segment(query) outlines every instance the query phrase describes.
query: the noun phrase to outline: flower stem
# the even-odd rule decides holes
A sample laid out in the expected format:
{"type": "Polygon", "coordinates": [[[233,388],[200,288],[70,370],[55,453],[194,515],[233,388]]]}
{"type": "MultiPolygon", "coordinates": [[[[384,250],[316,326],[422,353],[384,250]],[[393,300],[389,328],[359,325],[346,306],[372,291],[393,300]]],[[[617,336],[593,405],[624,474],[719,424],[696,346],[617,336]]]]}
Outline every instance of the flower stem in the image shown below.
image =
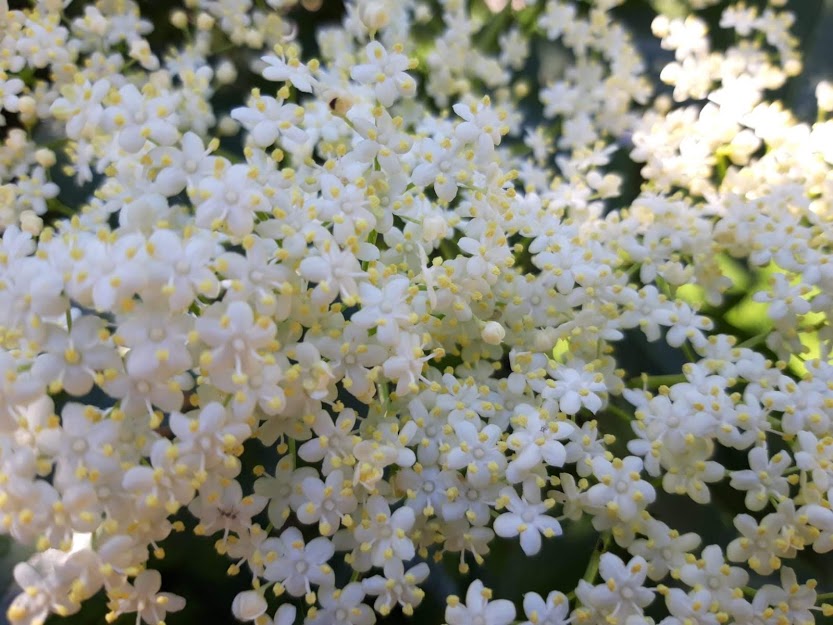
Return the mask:
{"type": "Polygon", "coordinates": [[[630,423],[634,420],[634,416],[621,408],[611,403],[609,403],[605,410],[610,412],[624,421],[630,423]]]}
{"type": "Polygon", "coordinates": [[[628,380],[627,385],[630,388],[637,388],[641,387],[648,388],[657,388],[661,386],[668,386],[686,381],[685,375],[681,373],[679,374],[672,374],[649,376],[644,374],[641,376],[628,380]]]}
{"type": "Polygon", "coordinates": [[[598,574],[601,555],[606,552],[612,538],[612,533],[608,530],[600,535],[582,579],[592,584],[598,574]]]}

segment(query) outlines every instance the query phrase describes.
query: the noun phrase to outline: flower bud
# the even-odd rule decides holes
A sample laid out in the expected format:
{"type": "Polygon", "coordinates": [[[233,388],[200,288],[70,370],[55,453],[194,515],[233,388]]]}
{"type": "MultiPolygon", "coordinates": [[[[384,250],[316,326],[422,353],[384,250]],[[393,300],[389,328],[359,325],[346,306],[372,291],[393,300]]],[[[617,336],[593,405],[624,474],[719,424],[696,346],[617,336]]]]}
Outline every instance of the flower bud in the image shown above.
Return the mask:
{"type": "Polygon", "coordinates": [[[182,10],[177,10],[172,12],[170,16],[170,23],[176,28],[181,30],[185,30],[188,25],[188,16],[186,12],[182,10]]]}
{"type": "Polygon", "coordinates": [[[266,601],[262,595],[254,590],[240,592],[234,599],[232,605],[232,613],[238,620],[246,622],[253,621],[266,612],[268,605],[266,601]]]}
{"type": "Polygon", "coordinates": [[[815,91],[815,95],[818,103],[819,110],[825,112],[829,112],[833,111],[833,84],[827,81],[822,81],[818,83],[815,91]]]}
{"type": "Polygon", "coordinates": [[[447,221],[441,216],[435,214],[424,219],[422,226],[423,226],[423,239],[427,242],[435,241],[445,238],[448,232],[449,227],[447,221]]]}
{"type": "Polygon", "coordinates": [[[237,71],[235,66],[230,60],[223,60],[217,67],[215,73],[218,82],[223,85],[228,85],[234,82],[237,77],[237,71]]]}
{"type": "Polygon", "coordinates": [[[20,226],[22,230],[34,236],[39,235],[43,228],[43,221],[34,211],[26,210],[20,213],[20,226]]]}
{"type": "Polygon", "coordinates": [[[362,23],[368,30],[369,32],[374,33],[383,28],[389,23],[390,15],[384,2],[371,0],[362,4],[359,9],[359,16],[362,23]]]}
{"type": "Polygon", "coordinates": [[[224,116],[219,121],[217,128],[220,135],[225,136],[234,136],[239,130],[239,124],[234,119],[229,116],[224,116]]]}
{"type": "Polygon", "coordinates": [[[202,31],[206,31],[210,30],[214,27],[215,21],[214,17],[207,13],[200,13],[197,18],[196,24],[198,29],[202,31]]]}
{"type": "Polygon", "coordinates": [[[481,333],[481,337],[486,344],[493,345],[500,345],[506,335],[506,331],[501,324],[495,321],[489,321],[482,326],[481,333]]]}
{"type": "Polygon", "coordinates": [[[55,165],[57,159],[55,153],[51,150],[47,148],[40,148],[34,154],[36,162],[40,165],[45,168],[49,168],[55,165]]]}

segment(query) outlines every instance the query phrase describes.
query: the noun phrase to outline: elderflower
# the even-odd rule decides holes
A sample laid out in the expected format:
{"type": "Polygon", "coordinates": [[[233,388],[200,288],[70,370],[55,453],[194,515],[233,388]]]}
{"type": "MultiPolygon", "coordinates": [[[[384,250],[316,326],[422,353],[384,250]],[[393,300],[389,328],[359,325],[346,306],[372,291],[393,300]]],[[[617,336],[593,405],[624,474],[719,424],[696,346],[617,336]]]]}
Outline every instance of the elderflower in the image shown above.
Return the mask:
{"type": "Polygon", "coordinates": [[[24,625],[96,609],[88,599],[101,592],[106,619],[175,625],[191,597],[172,594],[156,565],[180,531],[207,537],[232,574],[246,580],[227,609],[236,619],[261,625],[371,625],[398,610],[418,623],[438,604],[448,625],[806,624],[833,611],[802,559],[811,551],[821,571],[833,551],[833,334],[827,317],[833,298],[832,88],[822,80],[815,93],[819,115],[811,124],[776,99],[801,71],[800,30],[788,3],[699,0],[650,20],[659,55],[629,28],[619,0],[527,2],[344,0],[341,21],[295,23],[311,3],[288,0],[186,0],[165,8],[166,29],[136,0],[0,2],[0,316],[0,532],[34,551],[13,573],[22,592],[8,603],[7,621],[24,625]],[[507,546],[531,558],[588,538],[595,543],[575,575],[545,576],[498,599],[484,585],[507,546]],[[721,523],[719,533],[697,526],[701,517],[721,523]]]}

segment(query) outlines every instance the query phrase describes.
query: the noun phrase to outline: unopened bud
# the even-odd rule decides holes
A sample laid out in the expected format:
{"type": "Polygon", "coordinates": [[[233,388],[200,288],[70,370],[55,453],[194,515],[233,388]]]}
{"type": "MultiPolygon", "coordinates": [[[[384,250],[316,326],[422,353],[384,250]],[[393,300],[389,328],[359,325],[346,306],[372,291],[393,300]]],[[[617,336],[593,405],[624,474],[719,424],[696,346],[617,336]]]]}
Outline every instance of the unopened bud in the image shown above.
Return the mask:
{"type": "Polygon", "coordinates": [[[26,210],[20,214],[20,226],[22,230],[34,236],[36,236],[40,234],[43,228],[43,221],[34,211],[26,210]]]}
{"type": "Polygon", "coordinates": [[[481,330],[481,337],[486,344],[493,345],[500,345],[506,335],[506,331],[501,324],[495,321],[490,321],[485,323],[481,330]]]}
{"type": "Polygon", "coordinates": [[[423,231],[422,235],[424,240],[428,242],[444,239],[449,231],[449,225],[445,218],[439,215],[433,215],[423,219],[423,231]]]}
{"type": "Polygon", "coordinates": [[[239,125],[234,119],[229,116],[225,116],[220,119],[218,124],[217,129],[220,134],[224,136],[232,136],[236,134],[239,130],[239,125]]]}
{"type": "Polygon", "coordinates": [[[40,165],[45,168],[49,168],[55,165],[56,161],[56,157],[55,153],[51,150],[47,148],[40,148],[34,154],[36,162],[40,165]]]}
{"type": "Polygon", "coordinates": [[[196,24],[198,29],[204,31],[210,30],[214,27],[215,21],[214,17],[207,13],[200,13],[197,18],[196,24]]]}
{"type": "Polygon", "coordinates": [[[389,23],[390,15],[384,3],[374,0],[369,0],[361,5],[359,9],[359,17],[363,25],[367,28],[369,32],[374,33],[383,28],[389,23]]]}
{"type": "Polygon", "coordinates": [[[266,612],[268,605],[266,601],[262,595],[255,591],[252,590],[239,593],[234,599],[232,605],[232,613],[238,620],[246,622],[253,621],[266,612]]]}
{"type": "Polygon", "coordinates": [[[817,100],[819,110],[825,112],[829,112],[833,111],[833,84],[827,81],[822,81],[818,83],[815,91],[815,95],[817,100]]]}
{"type": "Polygon", "coordinates": [[[177,10],[172,12],[170,16],[170,22],[175,28],[183,30],[187,28],[188,24],[188,17],[185,11],[181,10],[177,10]]]}
{"type": "Polygon", "coordinates": [[[223,85],[228,85],[234,82],[237,77],[237,71],[235,66],[230,60],[223,60],[217,67],[215,73],[218,82],[223,85]]]}

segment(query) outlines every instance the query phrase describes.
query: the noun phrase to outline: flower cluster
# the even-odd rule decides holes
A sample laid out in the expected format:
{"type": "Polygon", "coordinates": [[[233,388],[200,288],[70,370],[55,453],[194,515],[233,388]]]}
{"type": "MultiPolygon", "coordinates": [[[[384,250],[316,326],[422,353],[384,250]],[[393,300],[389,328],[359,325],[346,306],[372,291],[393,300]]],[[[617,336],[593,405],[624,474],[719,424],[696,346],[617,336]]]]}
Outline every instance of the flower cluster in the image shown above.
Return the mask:
{"type": "Polygon", "coordinates": [[[475,578],[463,597],[447,597],[447,624],[643,625],[663,613],[662,625],[716,624],[803,625],[833,610],[792,562],[803,551],[833,551],[833,326],[825,319],[833,301],[833,125],[833,86],[818,85],[819,122],[808,126],[771,98],[802,65],[784,1],[725,6],[719,20],[733,44],[713,46],[705,19],[657,17],[652,26],[669,58],[655,85],[628,29],[615,18],[620,0],[513,2],[489,23],[485,6],[454,0],[349,0],[343,22],[317,30],[318,59],[303,54],[289,16],[295,0],[189,0],[169,14],[181,41],[162,50],[135,0],[34,1],[28,10],[12,10],[0,0],[0,123],[5,125],[0,162],[0,531],[38,552],[14,571],[22,590],[6,614],[13,625],[41,624],[49,614],[69,615],[103,588],[110,622],[125,613],[151,625],[174,622],[186,599],[166,592],[155,566],[172,531],[211,536],[230,573],[252,580],[229,608],[237,619],[259,625],[368,625],[396,610],[411,616],[424,598],[430,563],[452,554],[463,574],[484,563],[495,540],[515,541],[530,557],[588,521],[601,539],[578,586],[498,600],[475,578]],[[718,484],[737,492],[744,511],[733,515],[734,539],[719,545],[678,529],[654,505],[659,498],[684,497],[706,506],[718,484]],[[614,352],[625,336],[663,342],[688,359],[677,376],[631,377],[614,352]],[[761,328],[743,341],[715,312],[737,288],[747,289],[761,328]],[[616,158],[638,163],[643,181],[638,197],[625,201],[616,158]],[[539,42],[563,60],[521,81],[539,42]],[[229,110],[220,105],[242,75],[255,86],[229,110]],[[249,449],[270,449],[270,464],[254,464],[249,449]],[[744,460],[742,466],[722,461],[728,449],[744,460]],[[737,284],[745,274],[763,277],[757,284],[737,284]]]}

